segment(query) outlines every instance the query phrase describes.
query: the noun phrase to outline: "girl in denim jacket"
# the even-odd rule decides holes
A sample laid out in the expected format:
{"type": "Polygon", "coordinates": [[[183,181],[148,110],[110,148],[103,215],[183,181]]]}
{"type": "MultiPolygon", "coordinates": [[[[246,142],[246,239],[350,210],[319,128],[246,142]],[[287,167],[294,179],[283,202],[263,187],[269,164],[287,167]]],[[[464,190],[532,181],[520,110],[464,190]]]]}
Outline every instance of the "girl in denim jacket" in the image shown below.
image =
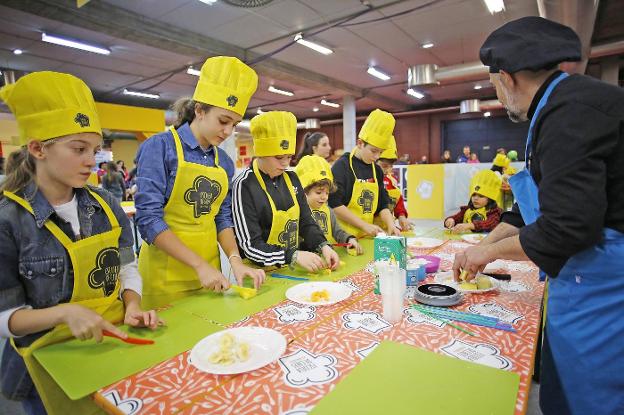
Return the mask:
{"type": "MultiPolygon", "coordinates": [[[[74,337],[84,340],[93,338],[100,343],[104,329],[125,339],[126,334],[112,324],[120,322],[133,326],[156,328],[160,321],[154,311],[143,311],[140,306],[141,280],[133,265],[132,234],[128,220],[120,206],[107,191],[86,187],[87,180],[95,164],[95,155],[102,141],[101,130],[91,91],[81,80],[71,75],[52,72],[34,72],[1,89],[0,97],[9,107],[18,121],[22,149],[12,154],[8,160],[6,181],[2,184],[0,202],[0,287],[0,336],[11,339],[11,345],[6,345],[2,358],[2,391],[8,398],[22,401],[28,414],[59,413],[71,409],[71,413],[84,413],[85,406],[69,407],[66,396],[50,392],[58,389],[49,376],[32,356],[32,351],[49,344],[74,337]]],[[[90,404],[84,401],[76,401],[78,405],[90,404]]]]}

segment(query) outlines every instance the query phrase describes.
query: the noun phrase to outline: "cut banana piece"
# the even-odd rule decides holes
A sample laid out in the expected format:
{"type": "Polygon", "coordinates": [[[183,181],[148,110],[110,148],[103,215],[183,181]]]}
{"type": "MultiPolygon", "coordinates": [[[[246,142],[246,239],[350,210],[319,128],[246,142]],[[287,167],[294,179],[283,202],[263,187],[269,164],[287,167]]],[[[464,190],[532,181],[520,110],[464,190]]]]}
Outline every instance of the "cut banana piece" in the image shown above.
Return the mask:
{"type": "Polygon", "coordinates": [[[243,362],[249,359],[249,350],[250,352],[249,344],[244,342],[238,342],[231,334],[227,333],[221,336],[219,340],[219,350],[213,353],[207,358],[210,363],[221,365],[230,365],[236,362],[243,362]]]}

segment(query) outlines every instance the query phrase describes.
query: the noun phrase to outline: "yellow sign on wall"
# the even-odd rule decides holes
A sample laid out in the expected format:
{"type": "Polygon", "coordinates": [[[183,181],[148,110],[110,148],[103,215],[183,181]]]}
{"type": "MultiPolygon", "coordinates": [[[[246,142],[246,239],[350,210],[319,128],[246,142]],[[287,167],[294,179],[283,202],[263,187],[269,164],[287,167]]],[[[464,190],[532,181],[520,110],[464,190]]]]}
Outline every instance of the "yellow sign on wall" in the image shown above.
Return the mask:
{"type": "Polygon", "coordinates": [[[425,219],[442,219],[444,215],[444,164],[433,164],[431,165],[409,165],[407,168],[407,189],[408,213],[410,218],[425,219]]]}

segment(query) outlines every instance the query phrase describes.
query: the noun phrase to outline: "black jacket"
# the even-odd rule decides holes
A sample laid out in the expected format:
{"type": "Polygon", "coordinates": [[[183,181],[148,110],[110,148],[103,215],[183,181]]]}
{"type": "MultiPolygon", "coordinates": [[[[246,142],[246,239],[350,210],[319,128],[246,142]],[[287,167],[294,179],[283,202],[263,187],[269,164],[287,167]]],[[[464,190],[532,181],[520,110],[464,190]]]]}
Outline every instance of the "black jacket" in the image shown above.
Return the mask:
{"type": "MultiPolygon", "coordinates": [[[[502,217],[502,221],[520,227],[520,241],[523,249],[530,259],[551,277],[556,277],[569,258],[601,241],[603,228],[608,227],[624,233],[624,90],[583,75],[572,75],[562,81],[553,91],[547,103],[538,115],[534,128],[529,171],[539,187],[539,200],[542,216],[533,224],[525,227],[516,205],[502,217]]],[[[530,119],[533,115],[536,107],[546,88],[559,73],[558,71],[546,81],[534,98],[528,113],[530,119]]]]}
{"type": "MultiPolygon", "coordinates": [[[[233,182],[232,198],[232,206],[236,237],[242,255],[257,264],[263,266],[278,266],[290,263],[294,248],[287,251],[281,246],[267,243],[272,226],[273,216],[269,200],[252,170],[248,168],[241,173],[233,182]]],[[[294,172],[288,171],[283,174],[288,174],[294,188],[300,209],[299,223],[300,249],[310,251],[317,251],[322,244],[327,242],[322,231],[313,218],[299,179],[294,172]]],[[[293,206],[293,201],[283,175],[270,179],[268,175],[261,172],[261,176],[264,180],[267,190],[274,202],[277,210],[287,210],[293,206]]]]}

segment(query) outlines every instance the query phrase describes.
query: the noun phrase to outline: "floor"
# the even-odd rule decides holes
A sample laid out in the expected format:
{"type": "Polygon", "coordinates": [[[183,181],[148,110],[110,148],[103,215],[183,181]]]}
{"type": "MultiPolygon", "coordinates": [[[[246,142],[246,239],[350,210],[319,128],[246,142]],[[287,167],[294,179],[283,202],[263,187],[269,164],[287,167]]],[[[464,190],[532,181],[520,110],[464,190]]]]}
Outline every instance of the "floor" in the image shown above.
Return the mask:
{"type": "MultiPolygon", "coordinates": [[[[19,403],[7,400],[0,394],[0,414],[7,415],[26,415],[19,403]]],[[[531,388],[531,392],[529,396],[527,415],[541,415],[542,413],[539,407],[539,402],[538,398],[539,394],[539,384],[533,383],[531,388]]],[[[415,224],[417,228],[428,228],[441,225],[441,221],[427,220],[414,220],[415,224]]],[[[0,351],[2,350],[5,344],[5,340],[0,340],[0,351]]]]}

